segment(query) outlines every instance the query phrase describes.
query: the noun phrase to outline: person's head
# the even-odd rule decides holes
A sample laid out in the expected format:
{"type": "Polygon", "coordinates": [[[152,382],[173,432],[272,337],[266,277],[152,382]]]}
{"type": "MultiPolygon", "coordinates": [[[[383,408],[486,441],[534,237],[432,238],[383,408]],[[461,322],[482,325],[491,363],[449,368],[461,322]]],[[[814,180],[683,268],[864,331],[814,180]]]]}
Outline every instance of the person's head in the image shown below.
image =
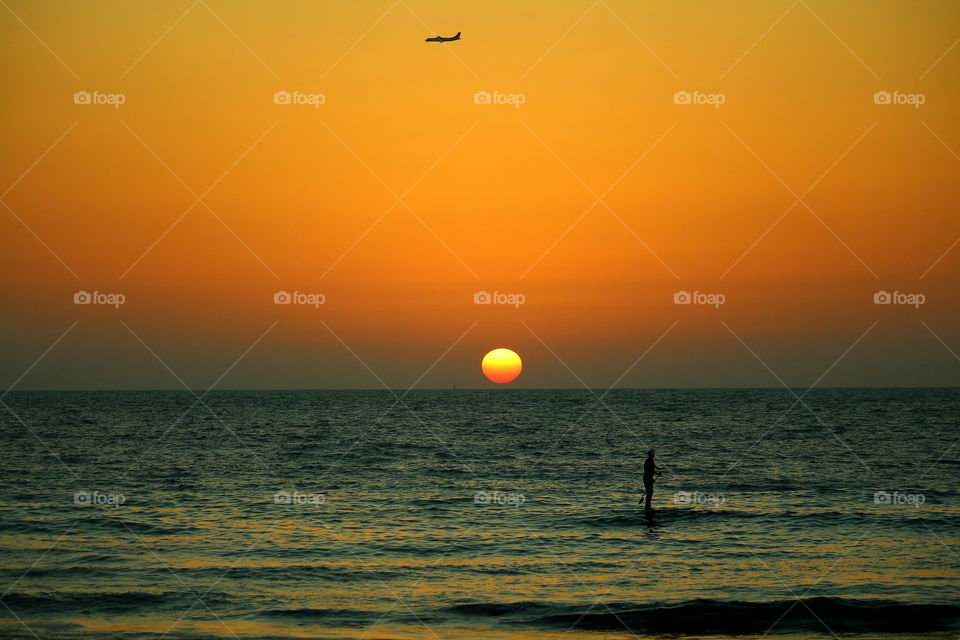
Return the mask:
{"type": "Polygon", "coordinates": [[[648,458],[654,458],[654,455],[655,453],[653,449],[649,449],[651,450],[648,450],[647,455],[648,458]]]}

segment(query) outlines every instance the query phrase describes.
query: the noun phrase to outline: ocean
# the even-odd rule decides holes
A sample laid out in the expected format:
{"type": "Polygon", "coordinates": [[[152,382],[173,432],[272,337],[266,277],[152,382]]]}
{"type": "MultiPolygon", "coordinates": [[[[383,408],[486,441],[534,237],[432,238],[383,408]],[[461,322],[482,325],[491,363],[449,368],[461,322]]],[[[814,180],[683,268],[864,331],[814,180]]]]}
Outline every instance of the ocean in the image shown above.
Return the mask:
{"type": "Polygon", "coordinates": [[[11,392],[3,398],[0,545],[0,636],[11,638],[354,638],[594,638],[729,637],[828,638],[955,637],[960,628],[959,485],[960,389],[905,389],[725,390],[517,390],[351,391],[235,391],[11,392]],[[651,447],[664,472],[656,486],[650,515],[639,506],[643,459],[651,447]]]}

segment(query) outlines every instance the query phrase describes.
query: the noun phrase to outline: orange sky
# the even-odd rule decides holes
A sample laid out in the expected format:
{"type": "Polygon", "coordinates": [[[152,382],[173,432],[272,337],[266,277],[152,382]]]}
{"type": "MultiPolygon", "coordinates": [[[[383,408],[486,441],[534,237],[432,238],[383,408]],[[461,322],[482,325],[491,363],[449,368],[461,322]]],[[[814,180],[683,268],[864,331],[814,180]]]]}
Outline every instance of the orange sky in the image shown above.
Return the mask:
{"type": "Polygon", "coordinates": [[[3,81],[0,175],[2,210],[4,388],[148,388],[209,387],[246,351],[219,388],[407,387],[492,386],[480,376],[480,358],[491,347],[511,347],[525,359],[518,387],[609,387],[655,343],[619,386],[768,386],[812,384],[855,344],[819,385],[955,385],[960,378],[957,283],[960,227],[960,127],[957,123],[960,9],[953,0],[912,4],[889,1],[622,2],[617,0],[459,3],[419,0],[388,2],[9,2],[0,12],[3,81]],[[124,294],[121,308],[72,303],[80,290],[124,294]],[[721,307],[673,304],[676,291],[723,293],[721,307]],[[276,291],[323,293],[323,306],[275,305],[276,291]],[[923,306],[873,304],[876,291],[922,293],[923,306]],[[477,291],[521,293],[523,306],[473,304],[477,291]],[[123,94],[124,105],[73,104],[76,91],[123,94]],[[324,95],[323,105],[273,103],[276,91],[324,95]],[[722,95],[723,105],[674,104],[677,91],[722,95]],[[923,105],[873,103],[876,91],[923,96],[923,105]],[[523,104],[474,104],[474,93],[521,94],[523,104]],[[441,46],[422,39],[458,32],[463,40],[441,46]],[[56,347],[20,378],[61,335],[56,347]]]}

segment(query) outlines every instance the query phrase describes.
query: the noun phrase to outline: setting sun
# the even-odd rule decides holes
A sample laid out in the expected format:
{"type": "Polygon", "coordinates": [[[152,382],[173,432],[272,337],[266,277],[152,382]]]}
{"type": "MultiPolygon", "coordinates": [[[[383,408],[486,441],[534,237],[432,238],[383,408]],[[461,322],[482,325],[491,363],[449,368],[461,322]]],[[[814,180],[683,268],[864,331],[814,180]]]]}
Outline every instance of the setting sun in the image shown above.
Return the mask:
{"type": "Polygon", "coordinates": [[[483,372],[486,377],[493,382],[503,384],[511,382],[517,378],[521,372],[522,368],[522,362],[518,354],[512,350],[505,348],[497,348],[487,353],[483,358],[481,366],[483,372]]]}

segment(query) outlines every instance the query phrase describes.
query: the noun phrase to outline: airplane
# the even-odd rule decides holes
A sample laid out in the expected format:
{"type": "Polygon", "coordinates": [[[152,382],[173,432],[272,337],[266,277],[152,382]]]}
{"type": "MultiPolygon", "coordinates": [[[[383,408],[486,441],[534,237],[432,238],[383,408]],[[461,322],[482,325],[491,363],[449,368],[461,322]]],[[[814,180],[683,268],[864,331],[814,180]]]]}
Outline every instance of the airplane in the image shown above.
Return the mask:
{"type": "Polygon", "coordinates": [[[425,42],[436,42],[440,43],[454,41],[459,40],[462,32],[457,32],[455,36],[449,37],[435,36],[437,37],[429,38],[425,39],[425,42]]]}

